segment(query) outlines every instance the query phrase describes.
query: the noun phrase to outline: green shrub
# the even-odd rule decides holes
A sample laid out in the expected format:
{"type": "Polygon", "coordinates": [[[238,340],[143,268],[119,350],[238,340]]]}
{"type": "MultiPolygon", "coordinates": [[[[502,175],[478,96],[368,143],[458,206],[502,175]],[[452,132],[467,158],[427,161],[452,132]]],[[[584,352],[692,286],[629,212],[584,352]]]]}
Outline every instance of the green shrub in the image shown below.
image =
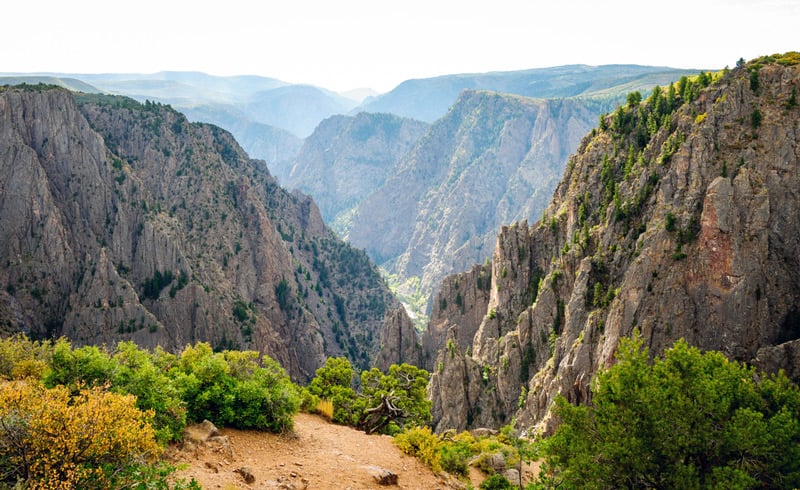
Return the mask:
{"type": "Polygon", "coordinates": [[[759,68],[755,67],[750,70],[750,88],[753,92],[758,93],[760,86],[758,71],[759,68]]]}
{"type": "Polygon", "coordinates": [[[468,476],[468,464],[472,454],[470,447],[465,443],[461,442],[443,443],[439,451],[439,458],[442,469],[447,472],[455,475],[468,476]]]}
{"type": "Polygon", "coordinates": [[[321,399],[319,396],[315,395],[309,391],[308,387],[302,387],[299,391],[299,410],[303,412],[310,413],[314,413],[321,399]]]}
{"type": "Polygon", "coordinates": [[[800,479],[800,389],[781,374],[771,376],[757,373],[751,368],[728,359],[720,352],[703,352],[681,340],[665,352],[663,357],[652,360],[641,339],[621,339],[616,356],[617,363],[598,373],[590,406],[573,406],[562,397],[556,397],[554,412],[562,421],[554,435],[545,442],[547,478],[568,488],[619,488],[632,487],[689,488],[799,488],[800,479]]]}
{"type": "Polygon", "coordinates": [[[61,339],[55,343],[50,369],[43,378],[46,386],[51,387],[62,385],[70,387],[73,391],[77,391],[81,386],[93,386],[102,385],[112,380],[115,368],[115,364],[106,352],[95,346],[89,346],[73,349],[68,340],[61,339]]]}
{"type": "Polygon", "coordinates": [[[300,400],[297,390],[279,364],[267,356],[260,357],[259,353],[252,351],[227,351],[216,354],[208,343],[199,343],[194,346],[187,346],[179,357],[177,365],[171,372],[187,406],[189,419],[196,422],[208,419],[216,424],[241,428],[252,428],[277,432],[292,428],[293,416],[299,408],[300,400]]]}
{"type": "Polygon", "coordinates": [[[235,417],[234,403],[235,399],[233,391],[235,384],[235,380],[230,374],[230,368],[221,353],[214,353],[210,345],[206,343],[199,343],[194,346],[187,346],[179,357],[177,368],[169,374],[175,379],[182,398],[187,405],[189,421],[200,422],[207,419],[218,425],[224,425],[235,417]]]}
{"type": "Polygon", "coordinates": [[[751,114],[751,125],[753,129],[757,129],[761,126],[763,118],[762,114],[758,108],[754,108],[754,109],[751,114]]]}
{"type": "Polygon", "coordinates": [[[164,368],[166,362],[174,362],[175,356],[157,348],[153,354],[139,348],[132,342],[119,342],[113,360],[116,365],[111,383],[113,392],[133,394],[136,398],[136,405],[140,410],[154,410],[153,423],[158,441],[162,443],[180,440],[187,421],[187,409],[175,384],[168,376],[164,368]]]}
{"type": "Polygon", "coordinates": [[[518,487],[516,487],[509,482],[507,478],[499,474],[494,474],[482,482],[479,488],[482,490],[513,490],[518,487]]]}
{"type": "Polygon", "coordinates": [[[667,212],[665,216],[665,230],[669,232],[675,231],[676,227],[676,219],[675,215],[670,212],[667,212]]]}
{"type": "MultiPolygon", "coordinates": [[[[264,355],[261,360],[258,367],[253,359],[252,372],[236,373],[238,382],[234,390],[236,413],[234,420],[230,421],[229,425],[241,428],[251,428],[276,432],[290,430],[293,426],[293,417],[299,407],[299,396],[297,390],[281,366],[276,361],[264,355]]],[[[249,353],[229,351],[225,353],[229,361],[234,364],[229,358],[249,353]]]]}
{"type": "MultiPolygon", "coordinates": [[[[342,358],[327,358],[325,365],[316,370],[316,375],[307,388],[311,396],[331,401],[334,407],[333,420],[336,423],[353,426],[357,423],[360,413],[358,408],[360,404],[357,399],[356,392],[352,387],[354,372],[349,360],[342,358]]],[[[314,400],[309,398],[309,403],[314,400]]]]}
{"type": "Polygon", "coordinates": [[[158,270],[156,270],[153,276],[145,281],[142,286],[142,297],[153,300],[157,300],[159,297],[162,290],[173,281],[174,277],[173,271],[168,270],[163,272],[158,270]]]}

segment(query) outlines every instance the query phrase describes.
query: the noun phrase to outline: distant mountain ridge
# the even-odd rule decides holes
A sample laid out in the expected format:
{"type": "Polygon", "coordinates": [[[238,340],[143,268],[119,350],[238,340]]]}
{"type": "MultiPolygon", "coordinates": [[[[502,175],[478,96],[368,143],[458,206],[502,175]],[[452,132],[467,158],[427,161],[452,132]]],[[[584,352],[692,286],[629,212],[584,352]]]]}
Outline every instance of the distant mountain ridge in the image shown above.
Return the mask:
{"type": "Polygon", "coordinates": [[[36,75],[16,74],[3,77],[0,73],[0,85],[4,77],[10,85],[18,83],[24,78],[34,83],[41,80],[73,90],[91,93],[101,92],[129,96],[141,102],[148,100],[170,105],[183,112],[193,121],[211,123],[229,130],[252,157],[265,160],[270,165],[288,165],[295,157],[302,143],[302,138],[310,134],[319,122],[330,115],[347,113],[362,101],[364,92],[359,92],[355,99],[342,96],[322,88],[287,83],[277,79],[257,76],[214,76],[199,72],[165,72],[150,74],[65,74],[51,73],[36,75]]]}
{"type": "Polygon", "coordinates": [[[355,110],[370,112],[387,112],[427,122],[432,122],[442,117],[464,89],[492,91],[537,98],[552,98],[617,96],[635,89],[648,90],[657,85],[664,85],[685,75],[695,74],[700,70],[690,70],[634,65],[604,65],[598,66],[576,65],[515,71],[449,75],[438,77],[405,81],[389,92],[366,102],[355,110]]]}
{"type": "Polygon", "coordinates": [[[168,104],[180,110],[204,110],[208,116],[213,115],[212,108],[217,107],[221,110],[240,113],[253,122],[270,125],[287,131],[302,139],[313,131],[319,121],[333,114],[346,113],[358,104],[357,100],[350,99],[323,88],[301,84],[293,84],[271,78],[256,76],[214,76],[199,72],[160,72],[154,74],[68,75],[85,81],[108,93],[130,96],[142,102],[146,99],[168,104]]]}
{"type": "Polygon", "coordinates": [[[14,85],[27,84],[32,85],[41,84],[57,86],[73,91],[89,93],[97,93],[101,91],[93,86],[83,81],[76,78],[67,77],[47,76],[44,75],[40,76],[22,75],[16,76],[4,76],[0,75],[0,86],[5,85],[14,85]]]}
{"type": "MultiPolygon", "coordinates": [[[[67,88],[89,92],[101,91],[133,97],[141,102],[150,100],[168,104],[186,113],[194,120],[216,124],[231,131],[239,141],[253,141],[252,145],[244,144],[244,148],[252,157],[263,159],[269,163],[291,161],[297,153],[273,153],[282,143],[273,143],[271,130],[257,142],[252,134],[247,139],[238,128],[257,128],[264,124],[284,130],[301,139],[311,134],[319,122],[334,114],[356,114],[360,112],[389,113],[430,123],[443,116],[463,89],[486,90],[533,97],[603,96],[605,91],[626,85],[649,88],[697,71],[632,65],[609,65],[601,66],[569,65],[565,66],[505,72],[454,75],[405,81],[386,94],[378,94],[368,89],[358,89],[339,94],[323,88],[285,82],[274,78],[248,75],[236,76],[216,76],[198,72],[164,71],[151,74],[74,74],[52,73],[28,74],[0,74],[0,80],[4,75],[48,77],[67,88]],[[85,82],[89,87],[69,86],[64,82],[67,78],[85,82]]],[[[299,149],[299,141],[292,147],[299,149]]]]}

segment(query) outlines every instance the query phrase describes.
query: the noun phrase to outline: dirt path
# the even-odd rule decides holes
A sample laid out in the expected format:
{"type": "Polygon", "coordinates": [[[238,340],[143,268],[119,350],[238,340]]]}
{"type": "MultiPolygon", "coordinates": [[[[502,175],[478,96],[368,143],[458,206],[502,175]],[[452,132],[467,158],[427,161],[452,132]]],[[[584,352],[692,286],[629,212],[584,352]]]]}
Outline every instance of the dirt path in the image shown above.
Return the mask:
{"type": "Polygon", "coordinates": [[[190,467],[177,473],[180,478],[194,478],[206,489],[232,490],[237,489],[360,489],[393,488],[429,490],[463,487],[456,482],[444,480],[414,458],[403,454],[388,436],[369,435],[351,428],[332,424],[318,416],[300,413],[295,417],[295,430],[293,435],[277,435],[252,431],[222,430],[221,435],[227,436],[230,448],[210,443],[203,447],[177,454],[178,463],[187,463],[190,467]],[[379,485],[373,477],[377,467],[386,469],[398,474],[397,485],[387,487],[379,485]],[[235,470],[246,466],[256,479],[248,485],[243,476],[235,470]]]}

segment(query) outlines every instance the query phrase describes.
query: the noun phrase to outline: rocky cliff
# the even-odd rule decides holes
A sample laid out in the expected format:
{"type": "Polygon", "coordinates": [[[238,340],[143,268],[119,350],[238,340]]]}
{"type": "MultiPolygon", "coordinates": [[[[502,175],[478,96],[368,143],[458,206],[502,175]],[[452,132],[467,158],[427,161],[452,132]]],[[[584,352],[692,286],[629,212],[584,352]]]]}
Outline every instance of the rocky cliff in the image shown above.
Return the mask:
{"type": "Polygon", "coordinates": [[[502,224],[524,219],[533,220],[540,215],[560,177],[567,157],[579,143],[582,136],[595,124],[603,103],[587,100],[541,100],[489,92],[465,91],[445,117],[435,123],[420,141],[397,165],[397,171],[386,179],[385,184],[362,202],[352,219],[350,240],[355,246],[365,248],[372,258],[404,279],[418,276],[423,294],[428,298],[447,274],[466,268],[491,256],[497,230],[502,224]]]}
{"type": "MultiPolygon", "coordinates": [[[[118,97],[73,94],[60,88],[41,87],[3,88],[0,92],[0,285],[0,324],[5,332],[22,331],[36,337],[66,336],[79,344],[101,344],[131,338],[141,345],[175,349],[196,341],[209,341],[217,348],[236,347],[258,349],[277,359],[297,379],[307,379],[328,355],[345,355],[362,368],[378,357],[382,342],[390,346],[403,310],[365,254],[338,240],[323,222],[315,203],[303,194],[285,192],[267,172],[263,162],[249,159],[228,133],[211,125],[193,124],[170,107],[118,97]],[[380,327],[387,325],[385,340],[380,327]]],[[[390,363],[399,355],[390,350],[380,357],[390,363]]]]}
{"type": "MultiPolygon", "coordinates": [[[[591,381],[597,370],[614,362],[613,354],[619,339],[639,330],[651,352],[658,353],[678,339],[771,370],[784,369],[797,380],[800,339],[800,241],[796,240],[800,230],[800,147],[800,111],[796,100],[800,82],[800,54],[791,53],[754,61],[713,77],[704,74],[652,92],[646,100],[634,93],[581,142],[540,221],[531,227],[524,222],[501,229],[491,264],[491,287],[483,318],[476,322],[474,315],[457,322],[457,330],[475,331],[469,350],[441,348],[429,388],[438,429],[502,425],[514,419],[524,429],[550,430],[549,408],[558,392],[577,403],[589,401],[591,381]]],[[[476,281],[460,281],[462,298],[482,297],[476,281]]],[[[460,345],[456,329],[449,330],[450,345],[460,345]]],[[[452,292],[441,300],[452,303],[452,292]]]]}
{"type": "Polygon", "coordinates": [[[281,182],[288,188],[295,188],[313,196],[321,211],[324,219],[343,237],[347,237],[353,213],[362,200],[384,184],[387,176],[396,174],[396,164],[424,134],[429,126],[424,123],[387,114],[360,113],[355,116],[334,116],[322,121],[312,134],[306,139],[287,176],[281,182]]]}

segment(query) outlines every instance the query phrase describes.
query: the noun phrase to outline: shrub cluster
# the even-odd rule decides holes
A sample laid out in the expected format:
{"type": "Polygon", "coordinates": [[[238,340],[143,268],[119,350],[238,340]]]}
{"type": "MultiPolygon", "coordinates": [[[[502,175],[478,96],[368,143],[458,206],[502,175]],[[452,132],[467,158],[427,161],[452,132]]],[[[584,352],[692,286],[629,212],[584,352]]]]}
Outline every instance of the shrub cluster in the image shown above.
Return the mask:
{"type": "MultiPolygon", "coordinates": [[[[505,462],[505,468],[515,467],[522,460],[528,460],[536,454],[532,444],[512,435],[511,426],[505,426],[498,435],[475,436],[466,431],[456,434],[434,434],[429,427],[412,427],[395,436],[395,443],[402,451],[419,459],[436,471],[445,471],[454,475],[463,477],[468,475],[469,466],[473,466],[490,476],[495,475],[499,469],[494,466],[495,456],[502,455],[501,461],[505,462]]],[[[497,477],[488,484],[493,485],[505,479],[497,473],[497,477]]],[[[503,488],[493,486],[489,488],[503,488]]]]}
{"type": "Polygon", "coordinates": [[[12,482],[22,478],[37,488],[113,488],[127,479],[125,474],[118,474],[117,470],[154,462],[160,452],[150,421],[153,412],[144,412],[135,407],[135,397],[111,393],[99,387],[81,390],[75,397],[65,386],[47,389],[40,381],[32,379],[7,382],[0,386],[0,432],[2,439],[0,446],[0,461],[4,470],[4,480],[12,482]]]}
{"type": "Polygon", "coordinates": [[[302,408],[307,411],[320,411],[319,407],[325,407],[326,412],[330,410],[325,402],[332,404],[332,413],[330,417],[334,422],[355,427],[370,433],[397,434],[407,425],[412,426],[427,423],[431,417],[430,411],[431,403],[427,398],[427,389],[428,373],[424,370],[407,364],[391,365],[387,374],[375,368],[363,371],[357,379],[350,362],[343,358],[328,358],[325,365],[317,370],[315,377],[302,393],[302,408]]]}
{"type": "Polygon", "coordinates": [[[727,358],[719,352],[702,352],[680,340],[660,358],[651,361],[648,351],[638,339],[621,339],[615,365],[598,374],[590,406],[573,406],[562,397],[557,397],[554,412],[562,421],[555,434],[544,443],[545,466],[542,475],[542,488],[550,488],[556,484],[572,488],[798,488],[800,484],[800,391],[783,373],[767,375],[727,358]]]}
{"type": "Polygon", "coordinates": [[[207,342],[188,346],[178,356],[157,348],[151,352],[141,349],[131,342],[120,342],[113,351],[93,346],[74,348],[65,340],[39,342],[19,336],[0,341],[0,485],[26,481],[37,488],[119,488],[137,481],[150,482],[140,488],[169,488],[166,482],[172,468],[156,462],[161,447],[168,442],[179,440],[187,423],[207,419],[218,425],[274,431],[290,430],[299,404],[298,390],[277,362],[256,352],[214,351],[207,342]]]}

